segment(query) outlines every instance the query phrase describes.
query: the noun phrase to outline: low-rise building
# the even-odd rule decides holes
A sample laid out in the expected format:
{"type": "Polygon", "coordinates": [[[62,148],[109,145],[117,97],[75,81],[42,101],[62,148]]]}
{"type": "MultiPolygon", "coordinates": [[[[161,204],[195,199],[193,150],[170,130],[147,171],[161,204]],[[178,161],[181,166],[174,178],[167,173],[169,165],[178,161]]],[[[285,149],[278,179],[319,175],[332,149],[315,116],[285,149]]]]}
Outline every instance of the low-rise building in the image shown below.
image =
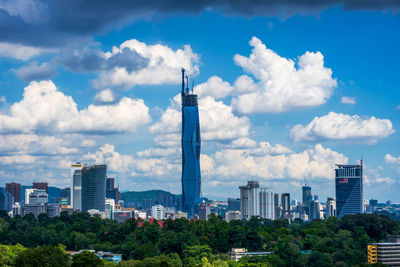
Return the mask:
{"type": "Polygon", "coordinates": [[[240,211],[236,210],[232,210],[234,211],[227,211],[225,214],[225,220],[229,222],[230,221],[235,220],[239,220],[241,219],[241,215],[240,211]]]}
{"type": "Polygon", "coordinates": [[[387,266],[400,266],[400,236],[388,236],[388,242],[380,243],[372,243],[368,244],[368,263],[370,264],[381,263],[387,266]]]}

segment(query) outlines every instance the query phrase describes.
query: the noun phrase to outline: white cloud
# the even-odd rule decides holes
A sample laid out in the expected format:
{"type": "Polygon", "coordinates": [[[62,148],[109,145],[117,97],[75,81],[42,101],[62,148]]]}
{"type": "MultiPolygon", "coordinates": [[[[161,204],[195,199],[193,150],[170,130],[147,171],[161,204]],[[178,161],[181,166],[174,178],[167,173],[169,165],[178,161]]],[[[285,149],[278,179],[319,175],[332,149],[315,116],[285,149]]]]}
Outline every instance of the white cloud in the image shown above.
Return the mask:
{"type": "Polygon", "coordinates": [[[49,52],[50,51],[44,49],[16,44],[1,42],[0,43],[0,57],[4,57],[13,58],[21,60],[28,60],[33,57],[45,52],[49,52]]]}
{"type": "Polygon", "coordinates": [[[49,78],[56,73],[56,68],[53,63],[45,62],[39,65],[36,61],[32,61],[29,65],[21,67],[21,68],[14,70],[13,71],[18,77],[19,78],[26,81],[47,79],[49,78]]]}
{"type": "Polygon", "coordinates": [[[200,97],[207,96],[211,96],[218,99],[219,98],[223,98],[231,94],[235,89],[227,82],[222,80],[220,77],[216,76],[212,76],[204,83],[195,86],[194,91],[200,97]]]}
{"type": "Polygon", "coordinates": [[[392,155],[388,154],[386,154],[384,158],[386,163],[391,165],[392,166],[400,173],[400,157],[393,157],[392,155]]]}
{"type": "Polygon", "coordinates": [[[144,67],[130,72],[125,68],[117,66],[109,70],[102,71],[99,77],[93,81],[93,86],[100,89],[110,87],[119,87],[124,89],[128,89],[136,85],[147,84],[176,84],[181,83],[180,68],[185,68],[188,74],[199,73],[198,61],[199,63],[199,56],[193,52],[190,46],[186,45],[181,49],[174,50],[165,45],[158,44],[154,45],[148,45],[135,39],[131,39],[121,44],[120,47],[113,47],[112,52],[105,53],[106,58],[110,58],[122,52],[124,48],[135,52],[143,58],[148,60],[148,64],[144,67]]]}
{"type": "Polygon", "coordinates": [[[2,103],[6,102],[6,97],[4,96],[0,96],[0,102],[2,103]]]}
{"type": "Polygon", "coordinates": [[[0,114],[0,132],[28,132],[36,130],[43,130],[65,132],[109,133],[124,132],[128,131],[133,132],[140,126],[146,124],[151,120],[148,112],[148,108],[141,99],[122,98],[119,102],[112,105],[90,105],[85,109],[78,111],[77,105],[74,101],[71,96],[67,96],[58,90],[52,81],[43,81],[39,82],[32,82],[24,90],[24,98],[19,102],[15,103],[11,106],[9,114],[0,114]]]}
{"type": "Polygon", "coordinates": [[[329,114],[322,117],[315,117],[307,126],[299,125],[295,125],[290,131],[290,138],[296,142],[303,141],[337,140],[348,140],[358,142],[376,143],[378,139],[384,138],[393,133],[394,131],[391,121],[387,119],[378,119],[374,117],[366,118],[362,118],[356,115],[352,116],[340,113],[330,112],[329,114]]]}
{"type": "Polygon", "coordinates": [[[399,104],[396,108],[396,110],[400,110],[400,106],[399,104]]]}
{"type": "Polygon", "coordinates": [[[356,99],[353,97],[349,97],[345,96],[341,98],[341,103],[344,104],[348,104],[352,105],[356,104],[356,99]]]}
{"type": "Polygon", "coordinates": [[[227,149],[216,152],[212,157],[215,167],[214,171],[208,171],[209,175],[223,179],[229,179],[245,177],[256,177],[260,179],[294,179],[301,180],[305,177],[319,179],[323,178],[328,179],[333,179],[334,164],[340,164],[347,163],[347,159],[344,155],[323,147],[319,144],[300,153],[276,154],[277,155],[266,153],[262,155],[251,154],[251,150],[245,149],[227,149]]]}
{"type": "Polygon", "coordinates": [[[106,89],[101,91],[95,95],[95,100],[102,103],[110,103],[115,101],[115,97],[113,91],[110,89],[106,89]]]}
{"type": "MultiPolygon", "coordinates": [[[[242,76],[241,79],[245,81],[244,85],[248,88],[252,88],[251,92],[242,94],[232,100],[232,105],[235,110],[243,114],[247,114],[269,112],[282,112],[295,109],[308,108],[324,104],[333,92],[333,90],[337,85],[336,79],[332,79],[332,73],[331,69],[324,67],[324,62],[323,55],[319,52],[314,53],[308,52],[298,58],[298,68],[295,67],[295,62],[280,56],[273,51],[269,49],[257,38],[253,37],[249,44],[254,47],[250,56],[246,57],[239,55],[234,56],[235,63],[240,66],[247,72],[253,75],[259,82],[255,82],[249,76],[242,76]]],[[[237,81],[237,91],[247,89],[237,81]]]]}
{"type": "MultiPolygon", "coordinates": [[[[212,96],[206,96],[199,99],[199,114],[201,134],[201,138],[204,140],[219,140],[219,141],[235,139],[248,136],[250,125],[249,119],[245,116],[238,117],[234,115],[231,107],[226,105],[221,101],[216,101],[212,96]]],[[[181,111],[177,109],[179,105],[179,94],[173,100],[171,104],[163,114],[158,122],[157,122],[150,127],[150,133],[159,133],[163,134],[159,139],[163,137],[168,138],[172,137],[178,140],[179,136],[178,135],[163,135],[165,134],[176,134],[181,132],[181,111]]]]}

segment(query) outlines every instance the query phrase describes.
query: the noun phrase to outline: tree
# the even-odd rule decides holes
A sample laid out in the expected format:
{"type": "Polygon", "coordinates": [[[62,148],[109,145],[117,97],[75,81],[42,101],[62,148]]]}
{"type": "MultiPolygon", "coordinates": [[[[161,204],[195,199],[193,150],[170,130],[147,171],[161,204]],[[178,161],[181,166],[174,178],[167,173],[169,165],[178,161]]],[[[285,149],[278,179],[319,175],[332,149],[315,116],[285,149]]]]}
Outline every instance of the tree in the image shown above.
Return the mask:
{"type": "Polygon", "coordinates": [[[17,245],[11,246],[4,245],[0,245],[0,265],[1,267],[10,266],[14,266],[16,258],[17,258],[18,254],[25,250],[25,249],[22,245],[18,244],[17,245]]]}
{"type": "Polygon", "coordinates": [[[15,263],[15,267],[65,267],[69,266],[70,258],[68,254],[64,252],[62,248],[58,246],[43,246],[31,249],[27,249],[21,252],[17,257],[15,263]]]}
{"type": "Polygon", "coordinates": [[[73,256],[73,260],[72,267],[79,267],[83,266],[88,267],[93,267],[102,266],[104,265],[101,259],[93,253],[88,251],[84,251],[80,253],[73,256]]]}

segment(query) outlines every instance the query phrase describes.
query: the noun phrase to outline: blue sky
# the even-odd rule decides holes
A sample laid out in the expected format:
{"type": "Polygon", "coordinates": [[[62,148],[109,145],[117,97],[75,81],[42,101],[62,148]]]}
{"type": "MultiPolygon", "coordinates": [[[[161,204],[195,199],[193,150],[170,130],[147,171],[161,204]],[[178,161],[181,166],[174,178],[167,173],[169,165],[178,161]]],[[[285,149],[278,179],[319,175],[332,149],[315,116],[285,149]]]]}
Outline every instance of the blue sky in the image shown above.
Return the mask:
{"type": "Polygon", "coordinates": [[[50,185],[62,187],[71,185],[69,163],[79,160],[108,164],[110,176],[118,177],[121,190],[163,189],[180,194],[180,120],[179,99],[180,67],[185,67],[194,82],[194,91],[199,94],[200,119],[202,135],[202,196],[220,199],[239,196],[238,186],[253,178],[278,193],[289,192],[299,200],[304,177],[321,199],[334,195],[334,163],[356,163],[362,156],[365,164],[364,197],[399,202],[400,174],[399,132],[400,122],[399,62],[400,32],[399,5],[383,1],[371,1],[367,4],[349,1],[332,1],[331,5],[316,2],[302,5],[284,1],[280,4],[267,1],[244,7],[240,0],[233,5],[226,1],[198,3],[194,6],[178,5],[179,1],[165,1],[163,6],[157,5],[157,1],[139,5],[98,1],[95,9],[89,2],[71,1],[66,4],[48,1],[0,1],[0,97],[0,183],[14,181],[29,185],[34,180],[47,180],[50,185]]]}

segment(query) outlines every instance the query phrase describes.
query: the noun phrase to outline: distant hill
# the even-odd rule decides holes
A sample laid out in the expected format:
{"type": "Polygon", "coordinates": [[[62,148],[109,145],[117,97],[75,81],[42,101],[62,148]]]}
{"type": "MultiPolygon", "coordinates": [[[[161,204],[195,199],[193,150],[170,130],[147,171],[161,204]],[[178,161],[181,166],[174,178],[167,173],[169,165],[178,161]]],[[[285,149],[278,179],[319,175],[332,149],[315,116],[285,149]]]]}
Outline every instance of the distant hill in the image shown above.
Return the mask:
{"type": "Polygon", "coordinates": [[[124,202],[125,207],[132,207],[138,209],[142,209],[147,210],[151,209],[152,206],[157,205],[161,205],[165,207],[174,207],[179,210],[181,207],[181,202],[182,200],[181,195],[176,195],[166,191],[160,190],[151,190],[147,191],[143,191],[137,192],[138,191],[121,192],[121,198],[124,202]]]}

